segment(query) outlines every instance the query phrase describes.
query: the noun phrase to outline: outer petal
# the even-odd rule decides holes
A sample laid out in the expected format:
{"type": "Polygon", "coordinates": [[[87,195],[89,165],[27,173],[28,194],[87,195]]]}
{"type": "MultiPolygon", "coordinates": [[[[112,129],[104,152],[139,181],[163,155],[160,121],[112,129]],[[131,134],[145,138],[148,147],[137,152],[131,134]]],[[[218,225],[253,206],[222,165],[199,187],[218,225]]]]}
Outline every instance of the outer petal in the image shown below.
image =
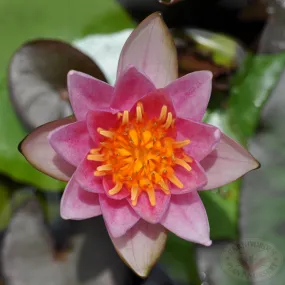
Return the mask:
{"type": "Polygon", "coordinates": [[[123,236],[119,238],[114,238],[111,236],[114,246],[120,256],[130,267],[133,270],[141,277],[146,277],[159,258],[165,246],[167,235],[165,230],[160,224],[153,225],[141,220],[123,236]]]}
{"type": "Polygon", "coordinates": [[[116,83],[115,88],[113,99],[111,106],[114,110],[115,109],[123,111],[126,110],[130,110],[132,106],[144,96],[151,91],[155,90],[155,87],[151,81],[141,73],[133,66],[128,68],[125,72],[121,74],[116,83]]]}
{"type": "Polygon", "coordinates": [[[87,129],[86,122],[77,122],[59,127],[49,133],[48,138],[49,142],[55,151],[62,157],[71,164],[75,166],[79,166],[78,165],[90,150],[92,146],[92,142],[87,129]]]}
{"type": "Polygon", "coordinates": [[[73,176],[67,185],[61,200],[61,207],[60,209],[62,218],[67,219],[79,220],[97,216],[101,214],[101,210],[99,202],[98,194],[91,193],[83,190],[76,181],[73,176]]]}
{"type": "Polygon", "coordinates": [[[190,144],[184,147],[184,150],[193,158],[198,161],[202,160],[204,158],[213,151],[220,139],[221,133],[219,129],[211,125],[200,123],[178,118],[176,121],[177,133],[177,141],[188,139],[192,140],[190,144]]]}
{"type": "Polygon", "coordinates": [[[124,185],[120,192],[114,195],[109,195],[108,191],[114,187],[115,186],[112,180],[112,177],[110,176],[104,176],[103,181],[103,186],[106,194],[109,198],[117,200],[125,199],[126,197],[130,196],[130,192],[124,185]]]}
{"type": "Polygon", "coordinates": [[[173,101],[174,106],[178,117],[196,121],[200,121],[203,117],[207,107],[209,100],[211,92],[211,87],[212,73],[208,71],[199,71],[191,73],[180,78],[169,84],[165,89],[170,95],[173,101]]]}
{"type": "Polygon", "coordinates": [[[211,245],[211,241],[209,237],[209,225],[207,215],[205,209],[201,200],[199,196],[195,190],[194,192],[183,195],[176,196],[172,196],[169,209],[166,213],[164,218],[161,220],[161,224],[174,233],[178,236],[186,240],[193,242],[202,244],[207,246],[211,245]]]}
{"type": "Polygon", "coordinates": [[[128,199],[130,204],[133,208],[134,210],[141,218],[150,223],[155,224],[159,222],[163,216],[168,207],[171,195],[167,195],[165,194],[161,191],[155,191],[156,201],[156,205],[154,206],[151,205],[148,196],[145,192],[142,192],[138,199],[137,205],[133,207],[130,198],[128,199]]]}
{"type": "Polygon", "coordinates": [[[108,198],[105,194],[99,195],[100,203],[104,220],[108,229],[108,230],[112,237],[117,238],[123,235],[131,228],[137,223],[140,218],[131,208],[126,200],[115,200],[108,198]]]}
{"type": "Polygon", "coordinates": [[[103,137],[99,134],[97,129],[100,128],[107,130],[114,127],[118,124],[117,116],[109,112],[97,111],[89,111],[87,115],[87,126],[89,134],[95,144],[98,144],[103,137]]]}
{"type": "Polygon", "coordinates": [[[178,195],[184,194],[190,192],[201,189],[203,187],[207,184],[207,177],[205,172],[203,168],[194,160],[191,164],[191,168],[192,168],[190,172],[186,170],[180,166],[175,167],[175,174],[182,183],[183,183],[184,187],[183,189],[178,188],[178,187],[173,184],[171,184],[171,194],[178,195]]]}
{"type": "Polygon", "coordinates": [[[259,163],[249,152],[236,142],[224,134],[222,134],[221,140],[214,151],[205,158],[201,163],[202,166],[205,170],[207,175],[208,181],[207,185],[202,189],[205,190],[216,188],[222,186],[231,182],[239,178],[246,173],[252,170],[261,167],[259,163]]]}
{"type": "Polygon", "coordinates": [[[85,158],[82,161],[77,168],[74,174],[74,177],[79,184],[84,190],[95,193],[104,193],[104,191],[102,181],[102,177],[100,177],[94,176],[94,172],[96,169],[100,164],[99,163],[94,161],[90,161],[85,158]]]}
{"type": "Polygon", "coordinates": [[[109,108],[113,93],[113,87],[104,82],[84,73],[76,71],[70,71],[68,74],[68,88],[70,100],[75,115],[78,120],[84,120],[88,111],[91,110],[95,111],[98,110],[109,110],[109,108]]]}
{"type": "Polygon", "coordinates": [[[145,19],[132,33],[126,42],[122,50],[119,61],[117,77],[119,77],[129,65],[133,65],[140,71],[146,74],[150,78],[157,88],[163,87],[178,77],[178,67],[176,49],[172,38],[165,23],[163,22],[159,13],[154,13],[145,19]]]}
{"type": "Polygon", "coordinates": [[[50,132],[59,127],[74,122],[74,118],[67,118],[55,121],[46,124],[36,129],[25,138],[19,146],[21,152],[27,160],[30,163],[37,169],[42,172],[56,179],[64,181],[68,181],[75,169],[73,166],[68,163],[57,154],[54,150],[49,143],[47,138],[49,133],[50,132]]]}

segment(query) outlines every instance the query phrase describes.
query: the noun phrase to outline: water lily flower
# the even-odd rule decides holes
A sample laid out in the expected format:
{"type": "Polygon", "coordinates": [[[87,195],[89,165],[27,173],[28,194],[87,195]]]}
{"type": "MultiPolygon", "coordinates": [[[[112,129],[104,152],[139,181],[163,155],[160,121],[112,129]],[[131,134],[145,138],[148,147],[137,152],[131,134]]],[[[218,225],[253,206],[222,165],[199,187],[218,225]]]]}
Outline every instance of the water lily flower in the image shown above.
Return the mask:
{"type": "Polygon", "coordinates": [[[111,239],[117,251],[124,261],[140,276],[146,276],[157,260],[163,250],[169,231],[186,240],[202,244],[207,246],[211,245],[208,220],[206,212],[198,192],[218,187],[237,179],[249,171],[256,168],[260,165],[245,149],[214,126],[201,122],[210,97],[212,73],[205,71],[194,72],[177,80],[177,58],[175,46],[167,28],[157,12],[147,18],[135,29],[126,42],[122,50],[118,66],[117,80],[114,87],[90,76],[76,71],[70,71],[68,75],[68,88],[70,100],[75,116],[48,123],[38,128],[25,138],[20,147],[21,151],[28,161],[41,171],[55,178],[68,182],[61,201],[61,214],[63,218],[78,220],[102,215],[111,239]]]}

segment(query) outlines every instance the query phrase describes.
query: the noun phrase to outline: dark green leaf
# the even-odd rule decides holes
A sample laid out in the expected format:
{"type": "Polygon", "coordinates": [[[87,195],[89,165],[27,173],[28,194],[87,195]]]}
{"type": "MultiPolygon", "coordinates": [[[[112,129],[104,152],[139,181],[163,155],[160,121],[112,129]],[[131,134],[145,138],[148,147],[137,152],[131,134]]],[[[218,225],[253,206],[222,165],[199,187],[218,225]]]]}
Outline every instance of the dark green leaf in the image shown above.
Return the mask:
{"type": "MultiPolygon", "coordinates": [[[[260,117],[260,113],[270,94],[279,79],[280,74],[285,65],[285,54],[269,55],[248,56],[244,63],[232,82],[232,87],[227,110],[208,113],[205,119],[209,123],[217,126],[228,135],[238,141],[246,147],[249,138],[254,134],[260,117]]],[[[214,239],[232,239],[237,238],[238,214],[238,207],[241,181],[235,182],[210,192],[203,192],[201,196],[205,204],[209,217],[211,229],[211,237],[214,239]]]]}
{"type": "Polygon", "coordinates": [[[7,226],[9,222],[11,215],[10,193],[10,190],[8,186],[4,184],[0,181],[0,232],[2,232],[7,226]]]}
{"type": "Polygon", "coordinates": [[[70,116],[72,113],[67,90],[67,73],[71,70],[81,71],[101,80],[106,81],[105,77],[97,65],[87,56],[68,44],[60,41],[52,40],[34,40],[26,43],[15,52],[9,66],[9,90],[12,103],[21,121],[29,131],[39,126],[51,121],[70,116]]]}
{"type": "Polygon", "coordinates": [[[285,65],[285,53],[281,54],[248,56],[243,66],[233,81],[230,97],[229,106],[229,113],[230,125],[234,131],[243,136],[248,137],[252,136],[257,126],[262,108],[266,102],[272,90],[275,86],[285,65]]]}
{"type": "MultiPolygon", "coordinates": [[[[274,284],[283,284],[285,279],[285,265],[284,261],[285,245],[285,220],[284,215],[285,201],[284,197],[285,189],[285,178],[284,174],[285,168],[285,136],[284,111],[285,105],[284,88],[285,76],[284,71],[281,78],[262,114],[262,122],[266,127],[260,130],[251,141],[249,145],[251,150],[260,160],[262,167],[257,171],[253,172],[245,177],[242,189],[239,230],[242,238],[251,237],[256,237],[261,239],[264,245],[268,244],[274,247],[277,252],[283,256],[283,261],[278,258],[278,254],[272,250],[262,253],[268,260],[266,265],[268,269],[264,276],[257,274],[254,279],[265,277],[262,281],[255,280],[257,284],[269,285],[274,284]]],[[[258,274],[264,271],[258,270],[258,274]]]]}
{"type": "Polygon", "coordinates": [[[26,134],[11,107],[11,104],[8,98],[7,93],[2,83],[2,89],[0,85],[0,96],[4,96],[1,98],[0,111],[0,131],[1,135],[0,144],[0,172],[8,176],[17,181],[37,186],[37,187],[42,188],[53,190],[63,189],[65,184],[62,182],[53,179],[44,174],[41,173],[32,167],[24,158],[18,151],[18,145],[20,141],[24,138],[26,134]]]}
{"type": "Polygon", "coordinates": [[[171,233],[169,233],[165,250],[162,255],[160,259],[160,263],[166,267],[168,273],[173,279],[183,283],[187,284],[191,282],[190,284],[201,284],[200,279],[197,272],[195,256],[195,250],[194,245],[178,237],[171,233]]]}
{"type": "Polygon", "coordinates": [[[58,190],[63,188],[64,184],[52,179],[32,168],[18,152],[17,149],[18,143],[23,139],[26,134],[16,116],[7,95],[7,91],[5,75],[9,59],[18,47],[28,40],[36,38],[53,38],[71,41],[84,35],[87,28],[89,33],[114,32],[132,26],[130,20],[116,2],[115,0],[87,0],[83,2],[79,2],[74,0],[45,0],[41,1],[31,0],[29,3],[18,0],[13,1],[7,0],[0,1],[0,33],[4,39],[1,45],[0,64],[0,131],[1,135],[0,144],[0,172],[18,181],[31,184],[42,189],[58,190]]]}

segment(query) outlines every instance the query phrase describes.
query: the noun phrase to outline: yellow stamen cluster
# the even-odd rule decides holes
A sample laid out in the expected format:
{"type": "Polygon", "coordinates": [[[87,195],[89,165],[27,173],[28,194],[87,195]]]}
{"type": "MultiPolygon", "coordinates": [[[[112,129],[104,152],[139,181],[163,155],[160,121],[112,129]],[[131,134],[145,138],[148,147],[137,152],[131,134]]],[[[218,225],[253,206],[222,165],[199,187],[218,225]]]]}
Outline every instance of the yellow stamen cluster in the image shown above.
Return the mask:
{"type": "Polygon", "coordinates": [[[92,161],[103,162],[94,172],[94,176],[100,176],[111,175],[115,186],[107,192],[112,196],[120,192],[124,186],[130,191],[132,203],[135,207],[139,196],[144,190],[148,195],[151,206],[156,206],[155,190],[160,189],[167,195],[170,195],[169,184],[171,182],[179,188],[185,187],[175,174],[174,167],[178,165],[184,168],[188,171],[191,171],[191,166],[192,158],[186,155],[182,148],[190,143],[191,140],[175,141],[168,133],[175,128],[175,121],[172,114],[165,105],[161,109],[160,116],[157,118],[148,119],[141,102],[136,105],[136,113],[133,119],[130,119],[130,114],[127,110],[122,113],[118,113],[118,118],[121,122],[117,128],[109,130],[98,128],[98,133],[104,137],[99,148],[91,149],[87,159],[92,161]]]}

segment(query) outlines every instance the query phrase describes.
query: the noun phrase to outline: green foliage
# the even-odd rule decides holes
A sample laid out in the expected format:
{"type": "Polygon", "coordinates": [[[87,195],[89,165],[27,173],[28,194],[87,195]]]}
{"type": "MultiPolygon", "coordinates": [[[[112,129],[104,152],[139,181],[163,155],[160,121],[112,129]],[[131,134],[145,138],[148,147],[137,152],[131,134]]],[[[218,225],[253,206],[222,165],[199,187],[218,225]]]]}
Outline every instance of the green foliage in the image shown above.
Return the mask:
{"type": "MultiPolygon", "coordinates": [[[[249,138],[255,133],[261,111],[285,66],[285,54],[278,54],[276,55],[266,55],[248,56],[232,81],[230,96],[226,104],[227,108],[223,110],[219,109],[209,111],[205,117],[205,121],[209,123],[217,126],[225,133],[246,146],[249,138]]],[[[216,190],[199,192],[206,209],[210,223],[211,237],[214,240],[225,239],[236,240],[238,237],[238,211],[241,180],[239,180],[216,190]]],[[[171,235],[166,247],[166,252],[162,257],[162,263],[167,264],[171,274],[176,278],[186,280],[191,284],[201,284],[197,280],[197,276],[193,272],[193,268],[196,268],[194,254],[186,243],[180,242],[178,237],[171,235]]],[[[213,95],[211,100],[216,100],[213,95]]]]}
{"type": "Polygon", "coordinates": [[[233,81],[230,96],[228,113],[229,113],[230,126],[235,133],[247,138],[253,135],[257,126],[262,108],[266,102],[273,88],[275,87],[280,75],[284,68],[285,62],[285,54],[280,54],[265,55],[253,56],[248,56],[239,72],[233,81]]]}
{"type": "Polygon", "coordinates": [[[17,147],[21,140],[25,137],[26,133],[13,110],[7,94],[6,77],[7,67],[9,59],[14,51],[22,44],[26,41],[36,38],[55,38],[70,41],[81,37],[87,33],[103,33],[114,32],[132,26],[132,24],[124,12],[114,0],[87,0],[83,2],[72,0],[46,0],[40,1],[32,0],[28,2],[17,0],[12,1],[6,0],[0,1],[0,34],[3,40],[1,44],[0,65],[0,131],[1,135],[0,144],[0,172],[17,181],[33,185],[41,189],[58,190],[62,190],[65,184],[55,180],[39,172],[29,165],[19,153],[17,147]]]}
{"type": "MultiPolygon", "coordinates": [[[[206,119],[207,122],[217,126],[228,135],[238,141],[246,147],[248,139],[255,133],[261,111],[269,96],[272,90],[275,86],[285,65],[285,54],[278,54],[276,55],[256,55],[258,56],[249,55],[246,59],[238,72],[233,79],[229,98],[226,110],[217,110],[207,114],[206,119]]],[[[237,239],[238,207],[241,180],[212,191],[220,195],[214,195],[210,192],[203,192],[201,196],[205,204],[209,217],[211,229],[211,237],[214,239],[237,239]]]]}

